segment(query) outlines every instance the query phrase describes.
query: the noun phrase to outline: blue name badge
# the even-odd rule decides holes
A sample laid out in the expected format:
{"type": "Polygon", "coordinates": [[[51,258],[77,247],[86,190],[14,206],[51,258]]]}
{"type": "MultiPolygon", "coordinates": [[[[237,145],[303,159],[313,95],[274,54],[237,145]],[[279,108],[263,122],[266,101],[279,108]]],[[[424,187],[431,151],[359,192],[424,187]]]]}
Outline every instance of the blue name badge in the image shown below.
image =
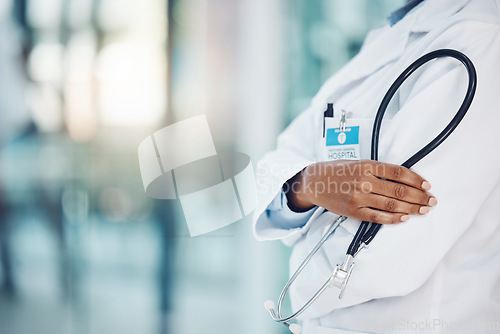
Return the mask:
{"type": "Polygon", "coordinates": [[[325,154],[324,158],[329,161],[336,160],[360,160],[359,137],[359,126],[355,126],[353,127],[346,127],[344,131],[340,131],[340,128],[333,128],[327,129],[326,137],[325,154]]]}

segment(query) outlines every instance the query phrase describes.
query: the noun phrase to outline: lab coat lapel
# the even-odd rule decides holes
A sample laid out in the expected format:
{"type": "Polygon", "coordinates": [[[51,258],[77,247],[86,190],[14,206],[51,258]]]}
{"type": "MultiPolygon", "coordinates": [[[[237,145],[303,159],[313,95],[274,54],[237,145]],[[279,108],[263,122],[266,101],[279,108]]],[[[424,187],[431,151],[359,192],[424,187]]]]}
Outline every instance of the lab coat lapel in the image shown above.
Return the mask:
{"type": "MultiPolygon", "coordinates": [[[[416,16],[411,28],[410,31],[416,33],[425,33],[430,31],[441,23],[450,16],[456,13],[466,6],[471,0],[426,0],[423,6],[416,16]]],[[[486,2],[485,0],[481,0],[480,2],[486,2]]]]}
{"type": "Polygon", "coordinates": [[[350,74],[346,81],[346,85],[352,82],[366,77],[370,75],[387,64],[399,58],[404,51],[406,47],[412,22],[404,24],[397,25],[389,29],[384,33],[364,47],[364,51],[354,58],[350,65],[351,69],[350,74]]]}
{"type": "MultiPolygon", "coordinates": [[[[401,163],[433,139],[441,130],[441,126],[431,129],[425,120],[433,120],[432,116],[419,114],[417,118],[411,118],[417,115],[405,114],[404,116],[398,112],[389,125],[381,133],[379,154],[380,160],[397,164],[401,163]],[[420,123],[422,119],[424,122],[420,123]]],[[[430,32],[434,34],[445,32],[446,26],[440,26],[444,22],[449,22],[446,18],[458,12],[472,0],[426,0],[427,7],[424,6],[415,18],[414,23],[410,29],[410,33],[425,33],[430,32]]],[[[447,106],[450,101],[443,101],[438,95],[433,98],[428,100],[433,102],[432,108],[426,108],[426,110],[448,110],[447,106]],[[436,105],[441,105],[437,109],[436,105]]],[[[448,122],[445,115],[445,119],[441,122],[433,122],[433,124],[442,124],[443,128],[448,122]]],[[[479,5],[486,5],[487,0],[479,0],[474,2],[479,5]]],[[[422,55],[429,50],[422,49],[422,55]]],[[[453,114],[448,117],[452,118],[453,114]]]]}
{"type": "Polygon", "coordinates": [[[363,46],[363,52],[360,53],[350,61],[336,77],[342,77],[342,82],[335,82],[331,88],[332,94],[328,96],[327,100],[334,103],[340,99],[343,93],[345,88],[357,81],[365,78],[391,62],[397,60],[403,53],[406,47],[408,40],[411,26],[414,19],[414,15],[404,22],[390,28],[388,27],[377,36],[363,46]]]}
{"type": "MultiPolygon", "coordinates": [[[[410,13],[393,27],[389,28],[374,40],[368,43],[364,48],[363,52],[354,58],[344,69],[345,73],[342,74],[343,80],[335,90],[341,92],[343,87],[345,87],[356,81],[367,77],[379,69],[393,61],[399,59],[406,49],[409,37],[413,33],[424,33],[429,31],[443,20],[458,11],[472,0],[427,0],[421,5],[423,6],[418,12],[410,13]]],[[[329,100],[336,101],[335,96],[329,100]]]]}

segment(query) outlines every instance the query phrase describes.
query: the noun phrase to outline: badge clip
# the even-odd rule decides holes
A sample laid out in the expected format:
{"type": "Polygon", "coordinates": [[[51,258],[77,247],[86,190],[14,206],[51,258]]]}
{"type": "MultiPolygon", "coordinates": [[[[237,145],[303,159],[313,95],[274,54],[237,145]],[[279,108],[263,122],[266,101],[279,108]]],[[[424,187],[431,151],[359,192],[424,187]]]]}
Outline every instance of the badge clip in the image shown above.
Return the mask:
{"type": "Polygon", "coordinates": [[[346,112],[343,108],[341,111],[342,112],[340,121],[339,128],[340,132],[345,132],[346,126],[346,112]]]}

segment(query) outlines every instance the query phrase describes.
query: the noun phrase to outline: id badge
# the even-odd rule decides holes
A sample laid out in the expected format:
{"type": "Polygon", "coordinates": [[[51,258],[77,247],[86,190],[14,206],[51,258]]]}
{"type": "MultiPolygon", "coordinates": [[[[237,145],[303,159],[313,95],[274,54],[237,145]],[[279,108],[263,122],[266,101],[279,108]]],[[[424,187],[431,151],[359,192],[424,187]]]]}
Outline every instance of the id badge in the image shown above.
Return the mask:
{"type": "Polygon", "coordinates": [[[328,161],[341,160],[360,160],[361,157],[359,135],[360,137],[360,126],[352,126],[350,127],[346,127],[342,129],[340,127],[334,128],[327,128],[325,133],[324,160],[328,161]]]}
{"type": "MultiPolygon", "coordinates": [[[[370,159],[371,154],[370,149],[371,136],[373,124],[373,119],[367,118],[351,117],[352,114],[342,109],[334,115],[333,104],[328,104],[328,109],[324,112],[323,123],[323,127],[320,154],[321,154],[320,161],[353,160],[370,159]]],[[[382,120],[382,127],[390,126],[390,120],[382,120]]]]}

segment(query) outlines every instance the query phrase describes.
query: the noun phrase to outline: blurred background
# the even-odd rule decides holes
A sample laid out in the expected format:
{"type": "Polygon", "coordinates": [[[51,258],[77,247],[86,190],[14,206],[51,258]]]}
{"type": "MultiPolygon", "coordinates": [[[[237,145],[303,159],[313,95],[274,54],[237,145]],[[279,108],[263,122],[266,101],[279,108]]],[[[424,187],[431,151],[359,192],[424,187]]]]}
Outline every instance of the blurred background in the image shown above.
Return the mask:
{"type": "Polygon", "coordinates": [[[217,150],[245,152],[255,164],[264,153],[274,147],[277,134],[306,106],[324,81],[357,53],[368,30],[385,24],[385,17],[405,1],[395,0],[0,0],[0,334],[110,334],[287,333],[286,327],[272,323],[263,307],[264,300],[277,297],[287,278],[289,250],[278,242],[257,242],[253,240],[250,217],[210,234],[190,239],[178,202],[147,199],[142,185],[137,158],[137,146],[147,135],[169,124],[197,115],[206,114],[217,150]]]}

